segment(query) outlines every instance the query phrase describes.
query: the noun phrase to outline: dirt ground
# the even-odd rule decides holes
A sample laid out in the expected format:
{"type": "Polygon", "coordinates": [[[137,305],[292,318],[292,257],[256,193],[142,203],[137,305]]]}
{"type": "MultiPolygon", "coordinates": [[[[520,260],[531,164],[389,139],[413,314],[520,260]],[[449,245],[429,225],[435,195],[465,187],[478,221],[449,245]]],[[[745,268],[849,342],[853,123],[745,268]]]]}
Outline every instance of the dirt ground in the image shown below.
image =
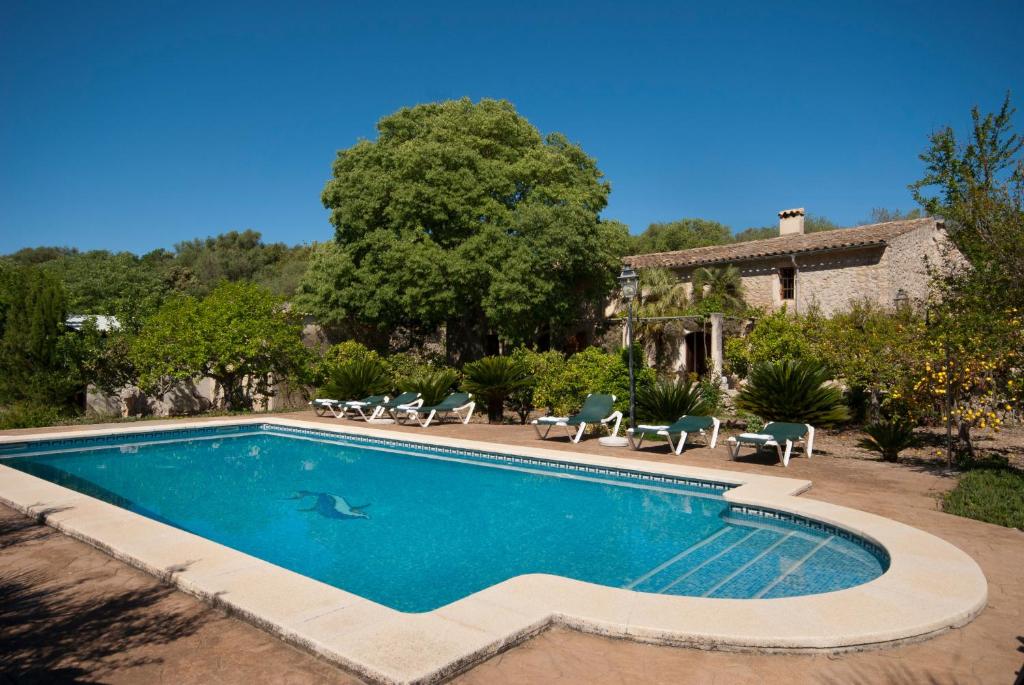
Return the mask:
{"type": "MultiPolygon", "coordinates": [[[[730,462],[725,449],[689,448],[682,457],[670,456],[664,444],[645,449],[642,458],[655,461],[683,460],[696,465],[810,479],[814,488],[804,496],[862,509],[901,521],[936,534],[963,549],[979,563],[989,580],[989,605],[972,624],[924,642],[886,649],[836,655],[767,655],[659,647],[553,629],[488,660],[455,680],[463,684],[546,683],[908,683],[1024,683],[1024,532],[946,515],[940,509],[939,496],[956,484],[924,447],[906,464],[886,464],[853,446],[857,436],[822,434],[812,461],[797,456],[786,470],[765,455],[730,462]]],[[[357,683],[358,679],[167,586],[93,549],[0,506],[0,682],[213,683],[357,683]]],[[[530,427],[472,424],[467,426],[448,424],[426,428],[430,433],[510,444],[539,445],[530,427]]],[[[604,448],[591,438],[574,447],[563,440],[548,440],[546,447],[630,458],[637,454],[621,448],[604,448]]],[[[1024,433],[1011,431],[996,435],[990,446],[1015,458],[1021,453],[1024,433]]],[[[332,422],[337,420],[292,413],[288,417],[332,422]]]]}

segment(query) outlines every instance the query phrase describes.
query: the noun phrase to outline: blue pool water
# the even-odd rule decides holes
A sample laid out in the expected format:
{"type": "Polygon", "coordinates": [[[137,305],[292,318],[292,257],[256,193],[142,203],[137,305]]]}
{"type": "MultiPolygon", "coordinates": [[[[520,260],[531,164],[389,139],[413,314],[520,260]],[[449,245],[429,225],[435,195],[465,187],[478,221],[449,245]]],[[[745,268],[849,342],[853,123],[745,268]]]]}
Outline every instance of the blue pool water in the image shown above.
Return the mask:
{"type": "Polygon", "coordinates": [[[885,552],[841,530],[770,513],[734,509],[722,497],[724,484],[679,481],[630,472],[573,468],[557,463],[263,424],[0,446],[1,463],[129,509],[402,611],[428,611],[519,574],[546,573],[645,592],[732,598],[772,598],[834,591],[867,582],[885,572],[885,552]]]}

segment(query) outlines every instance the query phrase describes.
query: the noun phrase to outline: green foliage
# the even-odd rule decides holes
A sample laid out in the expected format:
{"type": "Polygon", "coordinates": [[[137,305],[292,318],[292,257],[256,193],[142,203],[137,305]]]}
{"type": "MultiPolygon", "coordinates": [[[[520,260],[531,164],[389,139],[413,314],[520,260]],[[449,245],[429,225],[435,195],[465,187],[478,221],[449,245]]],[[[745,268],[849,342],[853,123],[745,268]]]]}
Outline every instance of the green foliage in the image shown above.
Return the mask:
{"type": "Polygon", "coordinates": [[[695,270],[692,275],[693,295],[694,302],[699,305],[704,305],[705,313],[718,312],[733,314],[743,313],[747,308],[743,298],[744,294],[740,269],[731,265],[721,267],[701,267],[695,270]]]}
{"type": "Polygon", "coordinates": [[[870,213],[869,217],[860,223],[864,224],[883,223],[887,222],[900,221],[923,218],[925,213],[919,208],[915,208],[907,211],[897,209],[893,210],[885,208],[873,208],[870,213]]]}
{"type": "Polygon", "coordinates": [[[734,234],[734,242],[745,242],[755,240],[774,238],[779,236],[779,230],[777,225],[773,226],[757,227],[750,227],[738,232],[734,234]]]}
{"type": "Polygon", "coordinates": [[[998,112],[982,115],[977,107],[972,109],[972,128],[964,145],[949,126],[932,134],[929,148],[920,157],[927,167],[923,178],[911,186],[915,197],[929,213],[943,216],[950,241],[970,263],[965,266],[957,254],[948,254],[942,269],[933,271],[933,291],[929,301],[928,352],[925,371],[907,396],[927,415],[953,418],[960,447],[973,454],[970,428],[998,427],[1004,415],[1024,400],[1021,370],[1024,366],[1024,338],[1020,315],[1024,307],[1024,251],[1020,250],[1024,234],[1024,139],[1013,132],[1013,110],[1008,94],[998,112]]]}
{"type": "Polygon", "coordinates": [[[535,379],[521,357],[503,356],[490,356],[465,365],[463,372],[465,377],[462,386],[463,390],[473,394],[477,400],[487,405],[489,423],[500,423],[502,420],[504,404],[511,395],[534,385],[535,379]]]}
{"type": "Polygon", "coordinates": [[[857,443],[859,447],[879,453],[886,462],[897,462],[900,452],[917,444],[917,439],[914,433],[914,425],[906,420],[898,419],[890,419],[872,423],[864,427],[864,432],[868,435],[857,443]]]}
{"type": "Polygon", "coordinates": [[[944,496],[944,511],[953,514],[1008,527],[1024,529],[1024,472],[1008,466],[997,468],[975,468],[963,474],[955,488],[944,496]]]}
{"type": "Polygon", "coordinates": [[[66,299],[62,285],[56,278],[37,267],[21,267],[6,273],[3,280],[4,317],[0,347],[0,402],[26,402],[57,407],[66,410],[70,409],[75,393],[82,387],[71,352],[71,339],[65,324],[67,314],[66,299]]]}
{"type": "Polygon", "coordinates": [[[453,369],[442,368],[431,370],[422,370],[407,380],[402,389],[421,393],[424,405],[429,406],[438,404],[453,391],[459,380],[459,373],[453,369]]]}
{"type": "Polygon", "coordinates": [[[324,350],[313,367],[312,379],[315,385],[326,385],[339,368],[355,362],[376,362],[382,365],[390,379],[391,369],[376,351],[371,350],[361,343],[353,340],[347,340],[330,346],[324,350]]]}
{"type": "Polygon", "coordinates": [[[805,359],[820,360],[813,343],[814,334],[819,320],[817,316],[799,317],[790,315],[784,307],[777,311],[760,317],[751,333],[743,338],[727,338],[725,342],[724,353],[728,371],[742,377],[747,376],[753,367],[764,363],[790,359],[805,359]]]}
{"type": "Polygon", "coordinates": [[[145,389],[163,393],[178,381],[210,377],[217,381],[223,394],[225,409],[251,409],[255,395],[272,395],[272,381],[302,374],[309,356],[301,341],[301,326],[284,311],[281,301],[264,288],[250,283],[223,283],[201,300],[186,296],[171,297],[154,315],[146,319],[132,346],[131,358],[139,372],[140,385],[145,389]]]}
{"type": "Polygon", "coordinates": [[[377,138],[340,151],[322,197],[336,231],[336,245],[320,249],[300,289],[300,307],[315,315],[341,322],[354,320],[381,331],[399,326],[422,331],[447,321],[452,357],[476,356],[487,333],[494,330],[509,341],[533,341],[541,331],[570,325],[582,308],[611,291],[629,235],[620,223],[599,221],[598,214],[606,204],[609,188],[593,160],[559,133],[544,137],[505,101],[465,99],[406,108],[379,121],[377,138]]]}
{"type": "MultiPolygon", "coordinates": [[[[563,367],[551,374],[538,376],[537,386],[533,394],[537,406],[547,406],[556,414],[562,415],[578,411],[589,393],[603,393],[614,394],[617,398],[615,408],[621,410],[628,409],[629,391],[628,369],[620,353],[607,354],[597,348],[591,347],[571,356],[563,367]]],[[[635,371],[637,391],[653,383],[655,375],[653,369],[640,365],[635,371]]]]}
{"type": "Polygon", "coordinates": [[[667,380],[660,380],[637,389],[636,410],[639,419],[659,423],[672,423],[683,415],[708,415],[714,412],[713,399],[707,396],[705,387],[697,382],[688,379],[675,381],[667,380]]]}
{"type": "Polygon", "coordinates": [[[95,319],[89,317],[83,323],[79,333],[65,337],[71,358],[75,360],[79,377],[86,383],[92,384],[99,390],[113,396],[126,387],[138,382],[138,373],[131,359],[132,335],[123,329],[101,331],[97,328],[95,319]]]}
{"type": "Polygon", "coordinates": [[[698,389],[705,401],[705,408],[708,413],[713,414],[717,412],[722,406],[724,392],[722,384],[722,377],[710,373],[697,380],[698,389]]]}
{"type": "Polygon", "coordinates": [[[256,231],[232,231],[218,236],[179,243],[174,252],[159,249],[142,256],[126,252],[114,253],[103,250],[80,252],[74,249],[45,247],[21,250],[3,258],[11,264],[37,266],[53,276],[64,285],[69,313],[114,315],[129,332],[136,332],[143,319],[155,312],[166,298],[176,293],[200,296],[209,293],[220,281],[248,281],[264,285],[276,294],[289,295],[294,292],[310,258],[311,247],[303,246],[289,247],[282,244],[264,244],[256,231]]]}
{"type": "Polygon", "coordinates": [[[915,198],[931,214],[947,218],[947,233],[952,241],[977,269],[994,271],[1012,286],[1024,281],[1024,256],[1020,247],[1024,239],[1024,155],[1024,139],[1013,132],[1013,109],[1008,93],[999,111],[982,115],[976,106],[971,112],[973,126],[967,144],[962,146],[951,127],[942,128],[930,136],[930,148],[919,156],[926,166],[925,177],[910,186],[915,198]],[[936,194],[928,194],[928,189],[934,189],[936,194]]]}
{"type": "Polygon", "coordinates": [[[369,395],[384,394],[391,391],[391,378],[387,368],[379,359],[369,358],[356,358],[332,368],[326,382],[319,390],[318,396],[337,399],[341,401],[360,399],[369,395]]]}
{"type": "MultiPolygon", "coordinates": [[[[743,242],[755,240],[760,240],[779,237],[779,228],[777,224],[763,227],[751,227],[738,232],[734,236],[734,242],[743,242]]],[[[834,230],[841,230],[840,226],[825,216],[810,214],[805,216],[804,233],[811,233],[834,230]]]]}
{"type": "Polygon", "coordinates": [[[764,419],[752,413],[741,410],[737,410],[735,414],[737,419],[740,421],[745,431],[750,432],[757,433],[761,431],[766,423],[764,419]]]}
{"type": "Polygon", "coordinates": [[[681,250],[704,246],[727,244],[732,242],[732,233],[729,227],[717,222],[698,218],[690,218],[666,223],[652,223],[645,231],[634,238],[631,254],[642,254],[681,250]]]}
{"type": "Polygon", "coordinates": [[[305,246],[289,247],[282,243],[267,244],[262,242],[261,233],[251,230],[231,231],[201,240],[197,239],[176,244],[173,264],[180,287],[192,295],[207,295],[222,281],[234,282],[245,281],[261,284],[275,294],[286,295],[292,293],[309,257],[309,248],[305,246]]]}
{"type": "MultiPolygon", "coordinates": [[[[684,285],[673,272],[667,269],[652,268],[640,270],[640,290],[638,300],[635,305],[635,316],[639,319],[635,325],[635,336],[641,348],[649,346],[653,349],[656,367],[663,370],[671,368],[675,363],[685,331],[681,321],[675,320],[662,320],[644,321],[643,318],[671,317],[683,314],[686,308],[687,300],[684,285]]],[[[623,306],[619,313],[620,317],[627,315],[623,306]]]]}
{"type": "Polygon", "coordinates": [[[32,402],[17,402],[5,407],[0,407],[0,430],[52,426],[61,422],[62,417],[58,409],[50,405],[44,405],[32,402]]]}
{"type": "Polygon", "coordinates": [[[761,363],[754,367],[746,384],[737,395],[735,403],[738,408],[770,421],[806,423],[816,427],[828,427],[848,420],[850,414],[839,389],[826,383],[830,380],[827,369],[818,362],[793,359],[770,363],[761,363]]]}
{"type": "MultiPolygon", "coordinates": [[[[508,403],[511,409],[516,412],[521,424],[525,424],[531,412],[536,408],[535,391],[538,379],[555,377],[563,373],[567,363],[564,354],[555,350],[551,350],[544,352],[538,352],[525,347],[519,347],[514,350],[511,357],[521,362],[535,382],[512,391],[508,399],[508,403]]],[[[547,409],[550,413],[554,409],[548,405],[547,409]]]]}

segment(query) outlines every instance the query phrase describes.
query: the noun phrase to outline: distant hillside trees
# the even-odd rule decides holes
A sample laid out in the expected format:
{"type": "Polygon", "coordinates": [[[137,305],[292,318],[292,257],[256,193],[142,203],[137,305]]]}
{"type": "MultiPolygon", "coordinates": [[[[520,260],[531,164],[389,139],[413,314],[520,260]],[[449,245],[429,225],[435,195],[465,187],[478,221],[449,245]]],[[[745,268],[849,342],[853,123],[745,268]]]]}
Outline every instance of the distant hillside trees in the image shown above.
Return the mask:
{"type": "MultiPolygon", "coordinates": [[[[631,242],[630,254],[643,254],[681,250],[713,245],[719,245],[778,237],[778,225],[747,228],[734,234],[728,226],[714,221],[696,218],[690,218],[666,223],[652,223],[645,231],[634,237],[631,242]]],[[[808,215],[805,219],[805,233],[810,233],[840,229],[839,225],[826,217],[818,215],[808,215]]],[[[879,213],[887,210],[874,210],[879,213]]]]}
{"type": "Polygon", "coordinates": [[[259,232],[248,230],[242,232],[232,231],[213,237],[177,243],[173,251],[158,249],[141,256],[126,252],[115,253],[103,250],[81,252],[75,249],[54,247],[27,248],[1,258],[0,261],[14,266],[35,267],[50,274],[63,284],[69,312],[77,314],[114,314],[127,326],[136,327],[142,318],[156,310],[169,295],[177,293],[201,296],[210,292],[221,282],[247,281],[261,284],[275,294],[285,296],[293,294],[308,265],[311,248],[304,245],[290,247],[282,243],[264,243],[259,232]]]}

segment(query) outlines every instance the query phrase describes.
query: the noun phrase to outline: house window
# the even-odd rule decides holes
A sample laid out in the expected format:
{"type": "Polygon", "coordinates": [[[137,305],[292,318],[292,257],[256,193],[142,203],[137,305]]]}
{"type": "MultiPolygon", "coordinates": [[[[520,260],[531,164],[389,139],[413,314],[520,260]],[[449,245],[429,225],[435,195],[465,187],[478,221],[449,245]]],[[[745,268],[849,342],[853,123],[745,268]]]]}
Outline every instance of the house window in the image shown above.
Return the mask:
{"type": "Polygon", "coordinates": [[[795,281],[796,277],[795,268],[782,268],[779,270],[780,296],[782,300],[793,300],[795,296],[795,281]]]}

